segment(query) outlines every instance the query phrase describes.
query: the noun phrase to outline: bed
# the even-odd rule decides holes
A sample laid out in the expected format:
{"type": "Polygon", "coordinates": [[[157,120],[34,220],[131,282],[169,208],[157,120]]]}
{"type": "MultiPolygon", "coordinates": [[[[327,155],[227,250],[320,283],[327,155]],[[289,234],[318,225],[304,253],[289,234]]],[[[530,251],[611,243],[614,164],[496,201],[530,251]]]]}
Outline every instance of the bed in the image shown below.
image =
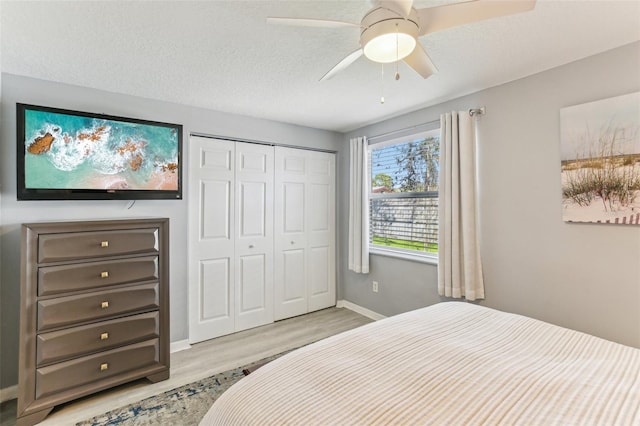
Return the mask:
{"type": "Polygon", "coordinates": [[[315,343],[289,353],[260,368],[234,385],[215,402],[202,420],[201,425],[356,425],[383,424],[460,425],[464,424],[545,425],[591,424],[598,425],[640,425],[640,350],[529,318],[461,302],[446,302],[378,321],[315,343]]]}

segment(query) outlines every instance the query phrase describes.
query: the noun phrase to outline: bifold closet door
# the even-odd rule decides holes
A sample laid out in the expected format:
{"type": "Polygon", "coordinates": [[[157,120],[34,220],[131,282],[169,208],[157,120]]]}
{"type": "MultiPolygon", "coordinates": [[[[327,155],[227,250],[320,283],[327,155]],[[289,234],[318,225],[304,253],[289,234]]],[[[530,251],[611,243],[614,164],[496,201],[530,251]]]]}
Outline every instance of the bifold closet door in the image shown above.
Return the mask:
{"type": "Polygon", "coordinates": [[[274,153],[272,146],[236,142],[236,195],[235,221],[236,225],[235,252],[236,271],[235,302],[236,319],[235,332],[273,322],[273,248],[274,244],[273,229],[274,153]]]}
{"type": "Polygon", "coordinates": [[[235,202],[235,142],[199,137],[190,137],[189,198],[189,315],[190,319],[189,340],[194,343],[233,332],[235,327],[235,310],[233,305],[235,285],[235,244],[234,208],[235,202]]]}
{"type": "Polygon", "coordinates": [[[332,306],[336,304],[335,281],[335,154],[280,147],[275,147],[275,250],[274,277],[275,319],[279,320],[332,306]]]}
{"type": "Polygon", "coordinates": [[[193,343],[272,322],[273,312],[273,147],[264,146],[200,137],[190,137],[189,196],[189,314],[190,318],[189,341],[193,343]]]}

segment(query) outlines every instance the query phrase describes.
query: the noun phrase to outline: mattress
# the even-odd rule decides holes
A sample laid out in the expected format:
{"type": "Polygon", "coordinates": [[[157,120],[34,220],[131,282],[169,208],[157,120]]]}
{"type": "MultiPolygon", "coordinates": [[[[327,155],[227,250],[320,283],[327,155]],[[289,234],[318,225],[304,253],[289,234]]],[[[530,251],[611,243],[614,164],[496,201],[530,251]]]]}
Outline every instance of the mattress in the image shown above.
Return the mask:
{"type": "Polygon", "coordinates": [[[640,350],[522,316],[502,312],[463,302],[446,302],[378,321],[320,341],[287,354],[262,367],[234,385],[215,402],[202,420],[201,425],[374,425],[379,424],[420,425],[571,425],[640,425],[640,350]]]}

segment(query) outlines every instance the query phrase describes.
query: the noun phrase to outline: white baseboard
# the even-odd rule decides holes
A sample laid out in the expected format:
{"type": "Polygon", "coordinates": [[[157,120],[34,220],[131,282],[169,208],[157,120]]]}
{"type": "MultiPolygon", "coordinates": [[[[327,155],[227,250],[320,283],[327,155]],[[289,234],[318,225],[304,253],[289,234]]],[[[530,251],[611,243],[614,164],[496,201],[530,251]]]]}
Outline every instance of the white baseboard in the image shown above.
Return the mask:
{"type": "Polygon", "coordinates": [[[338,300],[336,306],[336,307],[341,308],[345,308],[353,311],[376,321],[387,317],[383,315],[370,310],[353,303],[346,300],[338,300]]]}
{"type": "Polygon", "coordinates": [[[192,348],[187,339],[184,340],[173,342],[171,342],[170,347],[170,352],[173,353],[192,348]]]}
{"type": "Polygon", "coordinates": [[[17,397],[17,392],[18,386],[14,385],[9,387],[0,389],[0,402],[3,402],[18,398],[17,397]]]}

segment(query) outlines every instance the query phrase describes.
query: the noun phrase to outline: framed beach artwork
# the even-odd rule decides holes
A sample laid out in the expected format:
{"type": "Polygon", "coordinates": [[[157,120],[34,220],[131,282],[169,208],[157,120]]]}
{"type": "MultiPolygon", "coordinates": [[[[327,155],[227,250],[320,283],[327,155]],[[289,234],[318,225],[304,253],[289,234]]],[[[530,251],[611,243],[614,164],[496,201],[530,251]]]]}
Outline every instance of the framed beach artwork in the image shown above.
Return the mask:
{"type": "Polygon", "coordinates": [[[630,94],[560,109],[562,205],[563,217],[564,222],[585,222],[640,225],[640,92],[630,94]]]}

